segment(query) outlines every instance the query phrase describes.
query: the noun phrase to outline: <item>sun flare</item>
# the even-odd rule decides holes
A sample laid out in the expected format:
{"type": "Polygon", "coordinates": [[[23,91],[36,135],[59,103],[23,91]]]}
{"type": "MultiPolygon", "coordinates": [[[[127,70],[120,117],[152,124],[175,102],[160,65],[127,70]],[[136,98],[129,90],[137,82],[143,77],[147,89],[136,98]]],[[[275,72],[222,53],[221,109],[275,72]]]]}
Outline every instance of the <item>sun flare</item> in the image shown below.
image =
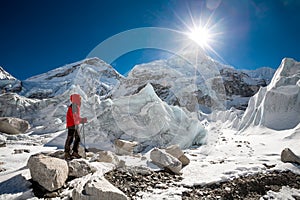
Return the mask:
{"type": "Polygon", "coordinates": [[[208,29],[201,27],[197,28],[196,28],[192,30],[191,31],[191,32],[187,34],[189,38],[195,42],[203,48],[207,47],[208,45],[209,47],[209,43],[211,35],[212,34],[210,34],[208,29]]]}

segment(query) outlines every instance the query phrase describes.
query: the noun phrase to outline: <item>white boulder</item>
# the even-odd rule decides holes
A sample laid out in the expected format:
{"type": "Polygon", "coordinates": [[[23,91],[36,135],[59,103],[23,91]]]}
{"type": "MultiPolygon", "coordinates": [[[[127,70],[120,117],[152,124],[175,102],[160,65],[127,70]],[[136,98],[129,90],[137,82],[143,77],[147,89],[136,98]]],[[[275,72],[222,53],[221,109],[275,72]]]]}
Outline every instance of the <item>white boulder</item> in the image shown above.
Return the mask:
{"type": "Polygon", "coordinates": [[[115,148],[116,154],[121,155],[132,155],[133,153],[134,147],[139,143],[135,142],[132,142],[124,140],[118,139],[116,139],[115,142],[115,148]]]}
{"type": "Polygon", "coordinates": [[[184,156],[184,152],[180,149],[179,145],[172,145],[170,146],[165,149],[166,153],[168,153],[179,160],[182,164],[182,166],[185,166],[189,164],[190,162],[189,158],[185,155],[184,156]]]}
{"type": "Polygon", "coordinates": [[[162,150],[158,149],[159,148],[154,148],[150,153],[150,157],[153,163],[161,167],[171,171],[176,174],[180,174],[180,170],[182,169],[182,164],[178,159],[167,153],[162,150]]]}
{"type": "Polygon", "coordinates": [[[300,165],[300,157],[294,154],[289,148],[286,148],[282,151],[281,156],[281,161],[287,163],[285,162],[291,163],[295,163],[299,165],[300,165]]]}
{"type": "Polygon", "coordinates": [[[3,132],[9,134],[18,134],[26,132],[30,127],[29,123],[26,121],[22,119],[10,117],[1,117],[0,120],[0,132],[3,132]]]}
{"type": "Polygon", "coordinates": [[[67,179],[69,170],[68,167],[67,162],[64,160],[48,156],[46,156],[42,154],[35,154],[37,155],[32,155],[29,159],[27,165],[30,171],[30,172],[32,179],[38,183],[47,190],[49,191],[53,191],[58,189],[62,187],[67,179]]]}
{"type": "Polygon", "coordinates": [[[68,161],[69,172],[69,176],[76,177],[81,177],[91,173],[94,173],[96,170],[96,168],[90,165],[88,161],[84,159],[74,159],[69,162],[68,161]]]}
{"type": "Polygon", "coordinates": [[[103,177],[102,177],[95,175],[96,176],[91,176],[87,181],[83,181],[76,187],[74,189],[72,193],[72,199],[77,200],[99,200],[97,199],[106,200],[126,200],[128,199],[126,195],[121,191],[117,188],[115,187],[108,181],[103,177]]]}
{"type": "Polygon", "coordinates": [[[97,152],[91,160],[92,161],[102,162],[111,163],[115,165],[118,165],[119,164],[119,160],[117,156],[113,153],[109,151],[99,151],[101,152],[97,152]]]}

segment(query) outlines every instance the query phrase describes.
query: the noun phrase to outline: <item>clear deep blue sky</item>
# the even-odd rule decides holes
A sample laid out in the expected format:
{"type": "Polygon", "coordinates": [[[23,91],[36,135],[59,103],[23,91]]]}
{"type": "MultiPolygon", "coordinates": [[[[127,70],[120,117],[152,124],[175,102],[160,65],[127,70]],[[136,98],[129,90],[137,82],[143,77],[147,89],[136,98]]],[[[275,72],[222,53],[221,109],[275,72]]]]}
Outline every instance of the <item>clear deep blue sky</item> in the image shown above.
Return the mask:
{"type": "MultiPolygon", "coordinates": [[[[300,62],[300,0],[207,0],[211,2],[196,0],[104,0],[100,1],[62,0],[30,0],[26,1],[20,0],[9,0],[0,2],[0,66],[17,78],[23,80],[31,76],[42,73],[63,65],[84,59],[93,48],[103,41],[112,36],[126,30],[142,27],[162,27],[184,31],[185,27],[183,21],[190,24],[191,16],[210,15],[216,21],[222,34],[218,36],[218,41],[212,46],[220,56],[223,63],[232,65],[238,68],[251,69],[266,66],[277,68],[284,57],[292,57],[300,62]],[[207,3],[221,2],[213,9],[207,9],[207,3]]],[[[123,56],[114,63],[114,67],[121,73],[126,73],[131,67],[137,63],[147,62],[161,57],[163,55],[153,50],[138,51],[123,56]]]]}

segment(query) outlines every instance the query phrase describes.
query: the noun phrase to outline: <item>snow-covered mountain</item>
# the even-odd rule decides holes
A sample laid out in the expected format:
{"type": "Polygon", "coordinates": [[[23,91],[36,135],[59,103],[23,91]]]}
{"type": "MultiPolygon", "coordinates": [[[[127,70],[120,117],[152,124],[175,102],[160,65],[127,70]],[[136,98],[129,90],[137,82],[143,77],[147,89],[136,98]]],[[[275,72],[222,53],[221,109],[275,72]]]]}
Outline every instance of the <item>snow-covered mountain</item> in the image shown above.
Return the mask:
{"type": "Polygon", "coordinates": [[[259,69],[254,71],[243,71],[237,70],[230,66],[221,64],[213,60],[201,52],[190,52],[165,60],[161,60],[135,66],[130,72],[126,78],[122,80],[119,86],[113,93],[113,97],[117,97],[134,94],[148,83],[151,83],[159,97],[171,105],[178,105],[186,108],[191,111],[195,111],[200,109],[205,112],[209,112],[215,109],[221,109],[233,107],[244,110],[246,109],[249,98],[257,92],[261,86],[266,86],[269,82],[270,77],[275,70],[268,68],[259,69]]]}
{"type": "Polygon", "coordinates": [[[221,64],[214,61],[201,53],[191,52],[188,54],[184,54],[180,56],[176,56],[166,60],[160,60],[140,65],[136,65],[130,72],[126,78],[122,80],[118,88],[113,92],[113,97],[117,98],[121,96],[126,96],[134,94],[142,87],[148,83],[151,83],[159,97],[170,105],[178,105],[186,108],[190,111],[197,111],[200,107],[203,111],[208,112],[212,109],[224,109],[225,91],[224,86],[223,86],[220,74],[219,69],[226,67],[221,64]]]}
{"type": "MultiPolygon", "coordinates": [[[[22,81],[14,79],[0,80],[0,84],[1,92],[15,92],[22,96],[40,99],[54,97],[62,94],[71,88],[77,85],[88,95],[98,94],[103,98],[111,97],[115,98],[134,94],[150,82],[155,91],[161,99],[171,105],[178,105],[186,108],[191,111],[196,111],[200,109],[205,112],[210,112],[216,109],[228,109],[232,107],[245,110],[247,106],[249,98],[255,94],[261,86],[266,86],[275,70],[266,67],[252,71],[248,70],[237,70],[230,66],[221,64],[208,57],[202,52],[185,52],[178,56],[165,60],[160,60],[136,66],[130,71],[128,77],[124,77],[103,61],[97,58],[90,58],[55,69],[43,74],[32,77],[22,81]]],[[[3,70],[6,78],[12,78],[13,76],[3,70]]]]}
{"type": "Polygon", "coordinates": [[[225,89],[227,98],[227,108],[234,107],[241,110],[245,110],[247,108],[249,99],[252,96],[257,93],[260,87],[265,87],[269,82],[269,76],[273,70],[274,75],[275,70],[267,68],[262,69],[253,71],[242,71],[231,68],[224,68],[220,70],[220,71],[225,89]],[[261,71],[261,74],[257,73],[261,71]]]}
{"type": "MultiPolygon", "coordinates": [[[[158,170],[151,160],[150,149],[154,147],[164,147],[174,144],[179,144],[191,162],[181,170],[183,180],[165,189],[155,188],[156,194],[151,190],[146,193],[150,199],[157,198],[183,197],[191,192],[190,188],[194,186],[219,185],[226,181],[252,174],[266,174],[271,171],[277,172],[271,175],[276,186],[280,177],[278,171],[290,170],[299,174],[299,166],[280,162],[280,151],[287,147],[297,150],[299,145],[300,121],[300,63],[290,59],[284,59],[269,85],[264,87],[268,83],[266,70],[262,70],[262,76],[235,70],[231,67],[222,65],[202,55],[191,55],[180,58],[173,58],[136,66],[126,78],[116,73],[110,66],[95,58],[68,65],[24,81],[21,93],[13,93],[8,90],[0,95],[0,116],[11,116],[28,120],[32,128],[27,133],[16,135],[0,134],[0,139],[6,147],[1,147],[0,156],[1,190],[0,199],[25,199],[35,196],[28,181],[31,177],[25,166],[30,155],[40,152],[63,148],[67,133],[65,126],[65,117],[71,93],[79,93],[82,97],[81,116],[89,118],[82,131],[86,147],[115,151],[114,141],[118,138],[139,143],[133,151],[142,153],[142,157],[138,154],[131,156],[119,156],[128,168],[136,167],[145,167],[158,170]],[[225,103],[231,100],[236,103],[239,98],[250,98],[250,102],[245,112],[232,107],[224,111],[225,103]],[[26,185],[22,191],[14,190],[16,183],[26,185]],[[202,113],[206,109],[213,110],[212,114],[202,113]],[[20,154],[16,150],[30,152],[20,154]],[[260,92],[251,97],[257,90],[260,92]],[[187,190],[181,190],[187,185],[187,190]]],[[[79,178],[68,185],[70,194],[74,189],[74,183],[82,184],[83,179],[79,178]]],[[[259,189],[261,179],[252,181],[247,184],[259,189]]],[[[235,192],[235,186],[240,183],[235,182],[226,192],[235,192]]],[[[139,193],[139,198],[147,198],[139,193]]],[[[266,176],[267,183],[271,179],[266,176]]],[[[284,178],[283,185],[287,185],[284,178]]],[[[244,191],[243,186],[240,191],[244,191]]]]}
{"type": "Polygon", "coordinates": [[[247,74],[252,78],[257,79],[262,79],[266,81],[266,84],[269,84],[274,75],[274,74],[276,70],[272,68],[266,67],[262,67],[254,70],[240,70],[243,72],[247,74]]]}
{"type": "Polygon", "coordinates": [[[16,78],[14,77],[6,71],[0,66],[0,80],[16,80],[16,78]]]}
{"type": "Polygon", "coordinates": [[[22,83],[6,71],[1,67],[0,68],[0,94],[3,93],[8,92],[12,92],[17,93],[21,91],[22,87],[22,83]]]}
{"type": "MultiPolygon", "coordinates": [[[[4,95],[0,95],[0,104],[6,107],[1,110],[0,116],[13,116],[27,119],[34,127],[41,126],[45,127],[35,132],[49,132],[55,130],[64,130],[65,113],[69,102],[70,93],[79,93],[83,98],[83,106],[82,113],[91,119],[96,121],[99,117],[99,113],[108,112],[108,107],[103,107],[103,100],[110,98],[113,102],[117,102],[122,98],[128,97],[127,101],[129,102],[146,87],[150,84],[160,99],[170,105],[177,105],[187,112],[190,111],[210,111],[233,107],[243,108],[247,105],[248,99],[256,93],[260,87],[266,86],[268,79],[272,72],[269,68],[264,68],[252,73],[243,71],[239,71],[229,66],[223,65],[202,54],[197,54],[189,53],[182,56],[135,66],[131,71],[127,77],[123,77],[109,65],[97,58],[91,58],[61,67],[43,74],[28,79],[22,82],[22,90],[18,95],[10,93],[4,95]],[[46,127],[43,122],[48,121],[46,127]]],[[[242,113],[230,110],[230,118],[236,118],[234,124],[238,127],[242,113]]],[[[119,130],[107,131],[118,137],[125,134],[119,130]]],[[[95,124],[92,128],[98,127],[106,131],[105,125],[95,124]]],[[[124,104],[125,107],[130,104],[124,104]]],[[[137,107],[142,106],[137,104],[137,107]]],[[[159,113],[164,116],[165,114],[159,113]]]]}
{"type": "Polygon", "coordinates": [[[52,97],[63,94],[64,92],[77,85],[88,94],[96,94],[101,96],[108,95],[114,87],[124,77],[103,61],[97,58],[88,58],[88,59],[57,68],[46,73],[29,78],[22,82],[22,91],[18,94],[31,98],[37,98],[39,99],[52,97]]]}

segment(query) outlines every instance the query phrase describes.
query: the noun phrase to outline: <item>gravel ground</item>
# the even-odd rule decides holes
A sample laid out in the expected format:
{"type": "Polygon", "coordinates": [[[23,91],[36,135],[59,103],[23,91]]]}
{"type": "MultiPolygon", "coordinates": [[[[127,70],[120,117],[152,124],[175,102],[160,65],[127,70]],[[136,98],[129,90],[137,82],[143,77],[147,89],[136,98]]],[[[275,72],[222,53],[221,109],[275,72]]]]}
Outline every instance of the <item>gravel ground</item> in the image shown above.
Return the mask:
{"type": "MultiPolygon", "coordinates": [[[[300,189],[300,176],[289,171],[280,172],[278,171],[265,172],[238,178],[224,182],[203,186],[186,187],[187,191],[182,193],[182,199],[186,200],[189,199],[222,199],[226,200],[237,199],[249,199],[251,200],[258,199],[266,194],[270,190],[277,192],[284,186],[288,186],[291,188],[300,189]]],[[[182,179],[181,176],[168,173],[164,171],[155,172],[144,169],[136,169],[133,168],[129,169],[117,169],[105,174],[105,178],[125,193],[125,194],[132,199],[136,199],[138,191],[150,192],[154,189],[166,189],[169,187],[179,187],[179,183],[182,179]]],[[[300,200],[300,196],[294,196],[295,199],[300,200]]]]}

